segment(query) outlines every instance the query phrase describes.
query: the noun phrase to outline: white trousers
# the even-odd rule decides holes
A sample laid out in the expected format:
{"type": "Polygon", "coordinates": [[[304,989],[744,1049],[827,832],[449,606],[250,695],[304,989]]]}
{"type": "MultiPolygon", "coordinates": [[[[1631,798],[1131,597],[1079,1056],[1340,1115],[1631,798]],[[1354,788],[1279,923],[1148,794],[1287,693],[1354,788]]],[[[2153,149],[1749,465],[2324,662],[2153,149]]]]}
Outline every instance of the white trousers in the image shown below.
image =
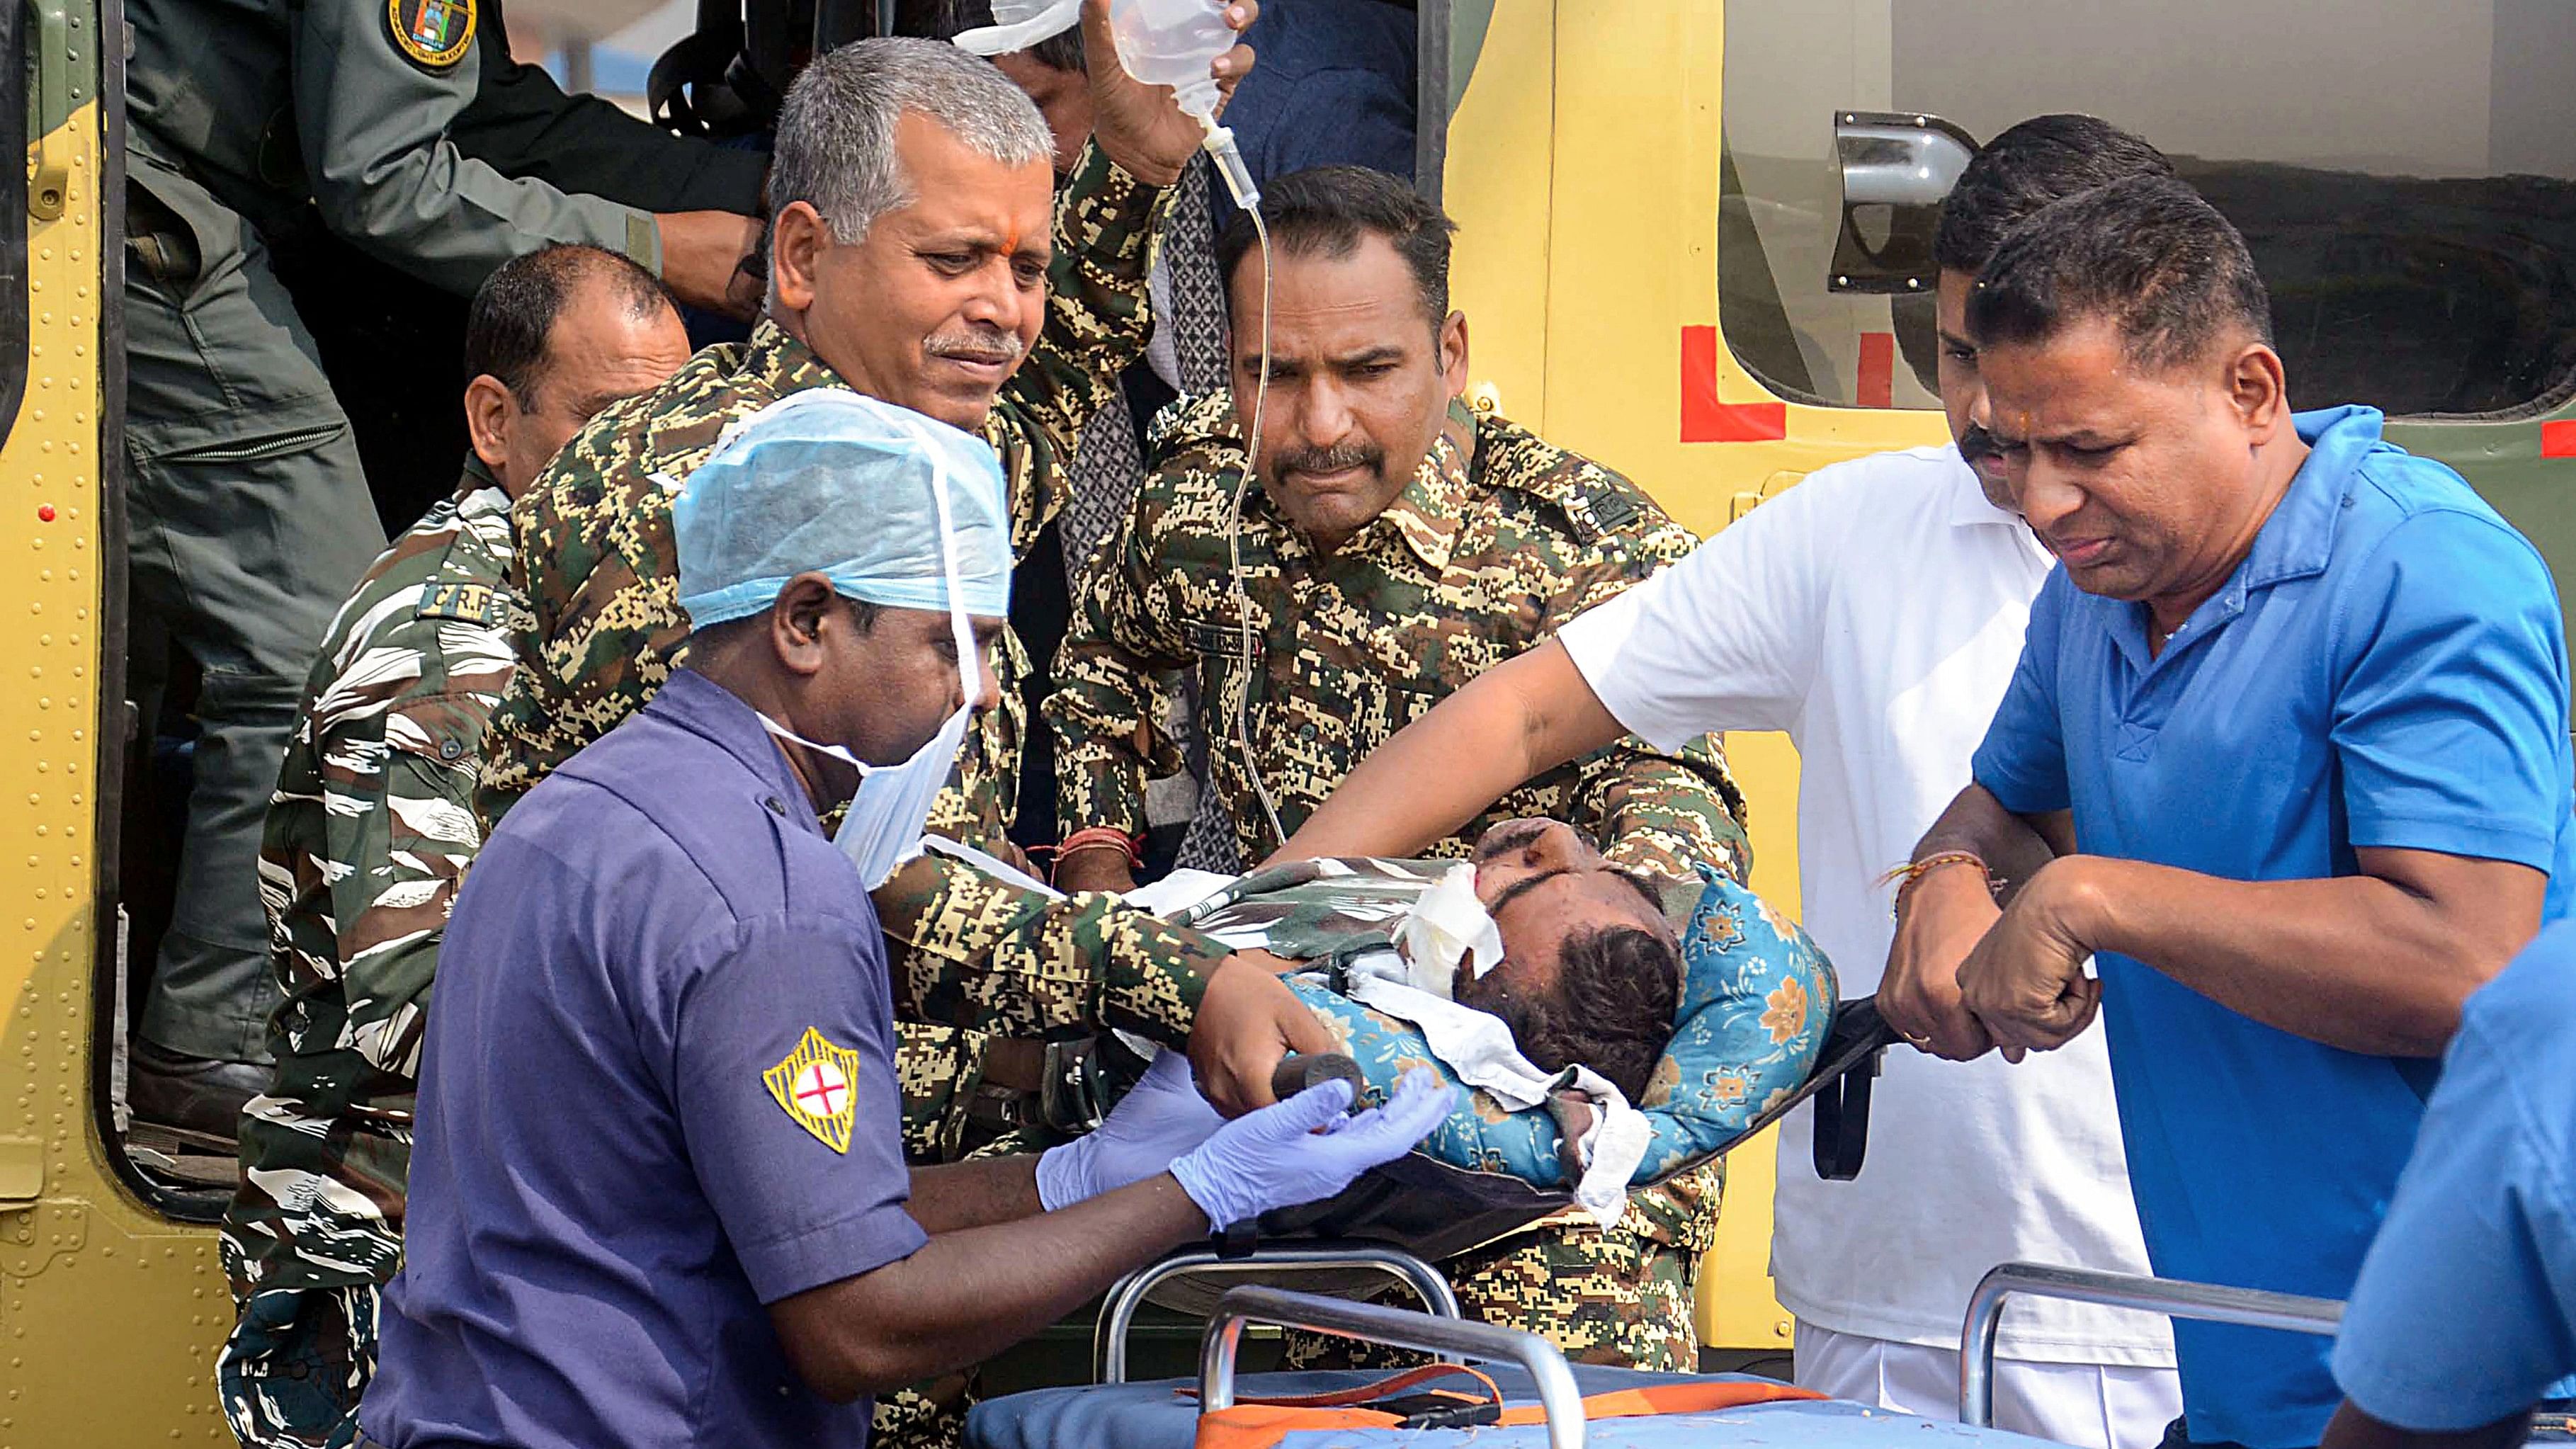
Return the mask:
{"type": "MultiPolygon", "coordinates": [[[[2089,1449],[2158,1449],[2167,1425],[2182,1412],[2178,1376],[2172,1368],[2023,1361],[1998,1358],[1994,1378],[1994,1426],[2001,1429],[2089,1449]]],[[[1838,1333],[1799,1322],[1794,1337],[1796,1384],[1831,1396],[1946,1422],[1957,1419],[1960,1356],[1958,1351],[1838,1333]]]]}

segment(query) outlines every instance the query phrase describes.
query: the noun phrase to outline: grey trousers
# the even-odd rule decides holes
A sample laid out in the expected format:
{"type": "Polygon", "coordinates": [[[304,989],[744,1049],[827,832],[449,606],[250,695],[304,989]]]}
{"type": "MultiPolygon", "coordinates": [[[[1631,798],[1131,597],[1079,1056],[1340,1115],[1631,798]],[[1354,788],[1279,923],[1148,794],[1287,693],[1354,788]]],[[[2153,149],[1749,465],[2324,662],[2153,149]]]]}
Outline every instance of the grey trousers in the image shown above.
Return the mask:
{"type": "Polygon", "coordinates": [[[331,618],[386,541],[374,512],[348,422],[330,391],[312,338],[298,318],[255,230],[191,181],[133,156],[125,317],[128,346],[126,468],[131,602],[137,627],[159,627],[202,666],[199,730],[175,907],[138,1027],[143,1038],[173,1052],[243,1061],[266,1059],[266,1020],[279,998],[268,967],[269,938],[256,870],[264,822],[301,692],[331,618]]]}

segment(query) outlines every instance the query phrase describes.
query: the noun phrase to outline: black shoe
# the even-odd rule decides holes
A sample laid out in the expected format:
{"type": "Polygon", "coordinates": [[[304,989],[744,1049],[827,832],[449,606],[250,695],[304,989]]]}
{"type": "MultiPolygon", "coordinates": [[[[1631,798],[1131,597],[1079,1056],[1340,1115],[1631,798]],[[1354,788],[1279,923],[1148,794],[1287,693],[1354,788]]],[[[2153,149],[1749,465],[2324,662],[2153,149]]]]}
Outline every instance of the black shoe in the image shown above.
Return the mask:
{"type": "Polygon", "coordinates": [[[191,1056],[170,1052],[138,1037],[131,1043],[128,1103],[133,1119],[231,1149],[238,1137],[240,1118],[246,1102],[269,1087],[274,1071],[268,1065],[191,1056]]]}

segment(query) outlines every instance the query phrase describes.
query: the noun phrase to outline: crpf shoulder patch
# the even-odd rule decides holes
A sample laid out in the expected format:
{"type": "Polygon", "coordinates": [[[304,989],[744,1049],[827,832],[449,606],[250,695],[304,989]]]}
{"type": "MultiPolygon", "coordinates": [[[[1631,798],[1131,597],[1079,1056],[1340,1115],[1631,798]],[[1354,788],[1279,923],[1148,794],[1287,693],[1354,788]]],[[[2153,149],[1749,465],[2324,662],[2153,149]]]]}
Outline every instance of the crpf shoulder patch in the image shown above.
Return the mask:
{"type": "Polygon", "coordinates": [[[454,620],[497,628],[506,621],[506,607],[501,597],[491,586],[472,583],[441,583],[427,586],[415,613],[416,618],[454,620]]]}
{"type": "Polygon", "coordinates": [[[388,33],[398,51],[417,68],[432,74],[444,74],[459,65],[471,49],[477,27],[477,0],[385,0],[388,33]]]}
{"type": "Polygon", "coordinates": [[[860,1054],[831,1043],[811,1026],[788,1057],[763,1073],[763,1080],[774,1099],[801,1126],[835,1152],[846,1154],[855,1119],[855,1072],[860,1054]]]}

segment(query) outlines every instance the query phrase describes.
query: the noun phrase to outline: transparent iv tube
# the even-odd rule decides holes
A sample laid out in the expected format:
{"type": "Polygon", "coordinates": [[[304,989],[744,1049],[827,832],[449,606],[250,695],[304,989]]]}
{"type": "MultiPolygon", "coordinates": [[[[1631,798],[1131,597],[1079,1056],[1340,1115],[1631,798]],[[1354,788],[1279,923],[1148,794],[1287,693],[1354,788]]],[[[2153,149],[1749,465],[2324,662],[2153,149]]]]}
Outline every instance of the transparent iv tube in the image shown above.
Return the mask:
{"type": "Polygon", "coordinates": [[[1260,202],[1260,192],[1240,153],[1231,130],[1217,124],[1210,116],[1198,116],[1206,132],[1202,145],[1237,205],[1247,213],[1256,212],[1260,202]]]}

